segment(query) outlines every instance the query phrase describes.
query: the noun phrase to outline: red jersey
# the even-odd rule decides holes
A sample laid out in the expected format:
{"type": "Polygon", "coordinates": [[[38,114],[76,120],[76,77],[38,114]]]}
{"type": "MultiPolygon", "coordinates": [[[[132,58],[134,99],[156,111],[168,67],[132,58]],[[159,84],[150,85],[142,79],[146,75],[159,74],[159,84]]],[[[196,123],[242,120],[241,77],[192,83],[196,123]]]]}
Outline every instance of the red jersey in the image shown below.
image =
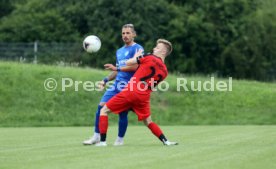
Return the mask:
{"type": "Polygon", "coordinates": [[[137,70],[133,76],[130,80],[127,86],[126,90],[131,91],[142,94],[148,94],[152,92],[152,88],[154,87],[160,82],[165,79],[168,74],[167,68],[165,64],[163,63],[162,59],[154,55],[147,55],[137,60],[139,65],[140,64],[137,70]]]}
{"type": "Polygon", "coordinates": [[[163,62],[162,59],[153,55],[148,55],[138,59],[138,64],[140,64],[136,72],[131,79],[126,87],[119,93],[110,99],[106,104],[106,105],[113,113],[118,114],[124,111],[131,109],[137,114],[139,120],[143,120],[151,115],[150,108],[150,94],[152,91],[151,89],[155,86],[161,81],[165,79],[168,74],[166,66],[163,62]]]}

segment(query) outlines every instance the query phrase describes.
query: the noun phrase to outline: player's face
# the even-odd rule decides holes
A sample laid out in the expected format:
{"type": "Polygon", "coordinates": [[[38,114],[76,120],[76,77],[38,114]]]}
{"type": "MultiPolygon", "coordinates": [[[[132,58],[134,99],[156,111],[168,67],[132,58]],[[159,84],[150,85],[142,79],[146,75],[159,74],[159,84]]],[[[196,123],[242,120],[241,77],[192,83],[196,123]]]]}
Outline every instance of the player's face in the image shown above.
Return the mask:
{"type": "Polygon", "coordinates": [[[122,31],[122,38],[124,42],[126,45],[130,45],[132,42],[133,44],[134,38],[136,36],[134,32],[133,33],[132,28],[123,28],[122,31]]]}
{"type": "Polygon", "coordinates": [[[156,46],[156,47],[153,48],[153,54],[157,56],[162,55],[166,52],[166,50],[164,44],[160,43],[159,42],[156,46]]]}

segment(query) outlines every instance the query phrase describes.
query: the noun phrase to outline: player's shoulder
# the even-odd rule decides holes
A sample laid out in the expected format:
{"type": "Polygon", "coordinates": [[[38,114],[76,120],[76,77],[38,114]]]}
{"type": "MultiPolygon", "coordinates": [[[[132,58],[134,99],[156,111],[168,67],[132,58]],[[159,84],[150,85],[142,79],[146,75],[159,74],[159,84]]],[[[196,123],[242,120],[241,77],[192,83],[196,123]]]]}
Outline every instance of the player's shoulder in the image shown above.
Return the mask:
{"type": "Polygon", "coordinates": [[[146,53],[142,56],[144,57],[148,57],[155,56],[151,53],[146,53]]]}
{"type": "Polygon", "coordinates": [[[154,54],[149,53],[142,55],[138,57],[140,61],[141,60],[142,61],[143,59],[143,62],[150,62],[155,59],[156,56],[152,55],[154,54]]]}
{"type": "Polygon", "coordinates": [[[149,52],[148,54],[144,54],[138,57],[139,59],[143,59],[143,60],[147,59],[151,56],[152,56],[149,52]]]}
{"type": "Polygon", "coordinates": [[[132,47],[136,49],[141,49],[139,48],[143,49],[143,46],[137,43],[135,43],[135,45],[134,43],[132,47]]]}
{"type": "Polygon", "coordinates": [[[121,51],[125,49],[125,46],[121,46],[121,47],[117,49],[117,52],[121,51]]]}
{"type": "Polygon", "coordinates": [[[156,56],[151,53],[146,53],[148,54],[144,54],[143,57],[152,58],[156,59],[160,59],[160,58],[156,56]]]}

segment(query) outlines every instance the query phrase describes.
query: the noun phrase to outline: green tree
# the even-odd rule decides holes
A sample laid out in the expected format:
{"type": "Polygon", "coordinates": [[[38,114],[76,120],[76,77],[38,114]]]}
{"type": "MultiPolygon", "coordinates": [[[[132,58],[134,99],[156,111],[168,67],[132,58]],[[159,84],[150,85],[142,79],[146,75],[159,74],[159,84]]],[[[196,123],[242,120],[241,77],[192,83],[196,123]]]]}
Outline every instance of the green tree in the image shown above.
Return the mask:
{"type": "Polygon", "coordinates": [[[14,2],[14,0],[0,0],[0,18],[1,18],[10,14],[14,9],[15,8],[13,4],[14,2]]]}
{"type": "Polygon", "coordinates": [[[20,42],[32,42],[38,40],[47,42],[56,41],[58,42],[63,41],[70,41],[75,40],[79,33],[72,29],[71,23],[65,20],[65,18],[60,15],[58,11],[54,9],[50,9],[46,10],[43,3],[34,0],[30,0],[25,4],[18,5],[17,9],[8,17],[4,18],[1,22],[0,31],[0,37],[1,41],[20,42]]]}
{"type": "Polygon", "coordinates": [[[238,39],[227,46],[222,55],[222,71],[224,76],[228,75],[233,76],[239,78],[247,78],[261,80],[272,80],[276,78],[276,26],[275,22],[270,22],[276,19],[275,12],[270,11],[266,12],[259,10],[249,18],[242,30],[242,36],[238,39]]]}
{"type": "Polygon", "coordinates": [[[170,22],[169,30],[172,37],[172,41],[177,41],[177,49],[174,53],[181,57],[177,58],[178,63],[174,66],[179,72],[198,73],[208,74],[211,73],[219,73],[220,69],[220,57],[225,48],[232,42],[239,38],[241,34],[240,29],[246,16],[254,12],[256,7],[254,2],[243,0],[198,0],[194,1],[190,0],[184,2],[183,6],[179,7],[173,6],[175,12],[177,10],[177,17],[170,22]]]}
{"type": "Polygon", "coordinates": [[[115,1],[109,0],[46,0],[42,1],[32,0],[11,0],[1,2],[0,35],[0,42],[32,42],[38,40],[42,42],[79,42],[80,52],[83,39],[88,35],[93,34],[99,36],[102,42],[102,48],[98,53],[92,54],[84,53],[76,57],[84,65],[100,67],[107,62],[115,62],[115,50],[122,46],[121,33],[121,26],[127,23],[134,23],[138,35],[136,41],[144,46],[146,52],[150,52],[158,38],[165,38],[171,41],[174,49],[172,54],[166,62],[170,71],[185,73],[215,74],[223,76],[229,76],[262,80],[275,78],[276,57],[275,50],[275,11],[275,2],[268,0],[263,1],[257,0],[160,0],[153,1],[147,0],[134,1],[128,0],[119,0],[115,1]]]}

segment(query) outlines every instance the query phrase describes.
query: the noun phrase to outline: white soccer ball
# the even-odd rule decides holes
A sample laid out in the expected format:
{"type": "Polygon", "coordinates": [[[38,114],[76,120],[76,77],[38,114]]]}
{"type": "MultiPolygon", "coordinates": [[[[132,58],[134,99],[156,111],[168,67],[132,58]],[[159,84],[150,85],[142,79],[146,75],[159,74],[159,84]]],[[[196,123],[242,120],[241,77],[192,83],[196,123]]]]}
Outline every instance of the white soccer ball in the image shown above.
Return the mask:
{"type": "Polygon", "coordinates": [[[88,52],[89,53],[93,53],[99,51],[99,50],[101,47],[101,41],[98,37],[94,35],[89,35],[91,36],[88,36],[84,39],[83,44],[83,46],[84,50],[88,52]]]}

